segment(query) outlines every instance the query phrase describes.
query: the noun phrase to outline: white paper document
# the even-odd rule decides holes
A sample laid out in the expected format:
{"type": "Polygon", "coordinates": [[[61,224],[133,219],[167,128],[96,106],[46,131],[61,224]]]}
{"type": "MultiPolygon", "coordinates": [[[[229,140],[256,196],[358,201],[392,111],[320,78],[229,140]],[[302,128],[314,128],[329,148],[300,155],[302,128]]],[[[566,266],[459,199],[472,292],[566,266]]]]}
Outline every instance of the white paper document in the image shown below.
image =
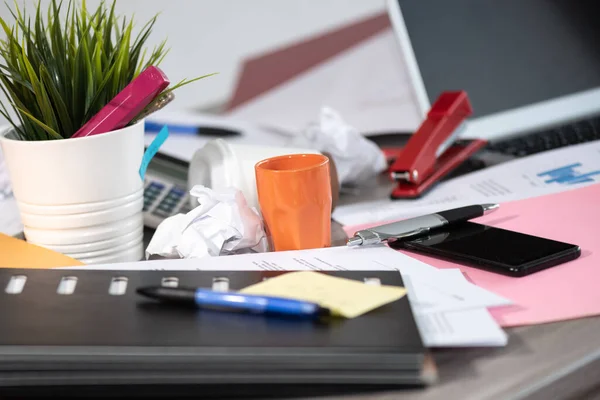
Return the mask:
{"type": "MultiPolygon", "coordinates": [[[[0,147],[0,233],[12,236],[20,234],[23,230],[23,226],[20,217],[18,206],[13,194],[12,191],[9,173],[5,162],[3,153],[0,147]]],[[[5,125],[3,129],[7,128],[5,125]]]]}
{"type": "Polygon", "coordinates": [[[20,234],[23,230],[23,225],[21,221],[18,207],[15,198],[10,196],[4,198],[0,197],[0,233],[2,233],[10,236],[14,236],[20,234]]]}
{"type": "Polygon", "coordinates": [[[459,270],[441,270],[382,245],[362,248],[337,247],[311,250],[261,253],[205,258],[207,259],[156,260],[132,263],[124,263],[70,267],[64,269],[137,270],[154,270],[165,271],[188,270],[242,270],[292,271],[297,270],[354,270],[365,271],[398,270],[403,276],[415,318],[425,344],[430,347],[467,346],[501,346],[506,344],[507,336],[490,315],[486,308],[511,304],[510,300],[502,298],[467,281],[459,270]]]}
{"type": "Polygon", "coordinates": [[[430,347],[495,347],[506,346],[508,339],[506,333],[499,328],[496,322],[487,310],[483,309],[474,309],[472,310],[462,311],[419,313],[415,313],[415,320],[425,346],[430,347]]]}
{"type": "Polygon", "coordinates": [[[406,218],[456,207],[479,203],[497,203],[539,196],[574,189],[600,181],[600,140],[545,152],[501,164],[449,180],[440,184],[422,199],[408,200],[382,200],[358,203],[337,207],[333,213],[333,218],[340,223],[348,226],[406,218]]]}
{"type": "Polygon", "coordinates": [[[431,274],[403,272],[403,277],[408,277],[413,284],[411,298],[411,303],[415,305],[418,311],[429,312],[461,311],[491,307],[511,305],[513,302],[496,294],[482,288],[468,281],[459,269],[445,269],[439,270],[435,269],[431,274]]]}
{"type": "Polygon", "coordinates": [[[88,265],[81,267],[66,267],[67,269],[130,270],[158,270],[162,271],[181,270],[202,270],[217,271],[221,270],[242,271],[256,270],[277,271],[316,270],[337,270],[341,271],[352,270],[396,270],[413,272],[422,269],[426,271],[438,271],[434,267],[412,258],[383,245],[359,248],[337,247],[307,250],[271,252],[214,257],[202,260],[190,259],[166,259],[127,263],[117,263],[101,265],[88,265]]]}
{"type": "Polygon", "coordinates": [[[453,290],[448,293],[442,293],[431,290],[432,286],[424,285],[412,275],[403,275],[403,280],[405,284],[417,326],[425,345],[429,347],[496,346],[502,346],[506,345],[508,338],[506,334],[498,325],[485,307],[513,304],[508,300],[502,298],[467,281],[459,270],[439,270],[440,275],[454,275],[445,287],[453,290]],[[458,274],[445,274],[451,271],[458,274]]]}

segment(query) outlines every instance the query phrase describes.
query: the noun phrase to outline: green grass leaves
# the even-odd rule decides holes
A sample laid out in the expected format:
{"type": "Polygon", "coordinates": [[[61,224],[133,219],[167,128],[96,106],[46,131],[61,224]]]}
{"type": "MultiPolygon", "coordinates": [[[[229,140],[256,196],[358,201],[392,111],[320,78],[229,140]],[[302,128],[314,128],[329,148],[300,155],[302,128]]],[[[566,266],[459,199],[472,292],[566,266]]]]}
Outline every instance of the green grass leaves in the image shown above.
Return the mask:
{"type": "MultiPolygon", "coordinates": [[[[108,7],[103,1],[96,10],[88,10],[85,2],[53,0],[44,13],[38,1],[33,17],[15,3],[10,11],[15,21],[12,25],[0,17],[0,25],[7,38],[0,42],[0,87],[6,96],[17,118],[11,118],[6,104],[0,104],[0,113],[9,120],[22,140],[43,140],[69,138],[132,80],[149,65],[158,65],[168,52],[165,41],[149,51],[144,47],[156,22],[156,16],[149,21],[134,35],[134,20],[116,16],[115,1],[108,7]]],[[[210,75],[206,75],[190,80],[185,80],[167,90],[174,90],[183,85],[210,75]]]]}

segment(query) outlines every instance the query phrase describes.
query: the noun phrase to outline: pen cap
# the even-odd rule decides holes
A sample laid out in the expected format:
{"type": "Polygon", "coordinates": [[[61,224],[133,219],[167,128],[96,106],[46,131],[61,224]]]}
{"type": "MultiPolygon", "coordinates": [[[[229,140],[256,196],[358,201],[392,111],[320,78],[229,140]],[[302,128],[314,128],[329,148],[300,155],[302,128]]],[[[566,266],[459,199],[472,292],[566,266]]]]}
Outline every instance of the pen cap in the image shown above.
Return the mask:
{"type": "MultiPolygon", "coordinates": [[[[190,189],[197,184],[217,190],[229,187],[235,187],[242,191],[249,206],[260,210],[257,194],[255,171],[255,164],[261,160],[276,156],[288,154],[320,154],[318,151],[298,148],[289,148],[252,145],[232,144],[222,139],[216,139],[209,142],[195,153],[190,164],[188,176],[188,185],[190,189]]],[[[197,198],[190,198],[192,206],[197,206],[197,198]]]]}

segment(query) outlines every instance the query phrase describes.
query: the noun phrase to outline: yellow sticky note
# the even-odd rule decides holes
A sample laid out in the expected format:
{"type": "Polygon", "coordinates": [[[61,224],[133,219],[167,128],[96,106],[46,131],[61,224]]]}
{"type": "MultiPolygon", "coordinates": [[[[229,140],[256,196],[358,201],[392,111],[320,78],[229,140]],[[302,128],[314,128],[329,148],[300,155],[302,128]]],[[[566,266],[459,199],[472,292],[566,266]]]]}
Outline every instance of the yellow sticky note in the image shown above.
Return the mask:
{"type": "Polygon", "coordinates": [[[287,273],[250,286],[240,290],[241,293],[257,295],[291,298],[316,303],[331,310],[336,313],[347,318],[353,318],[401,298],[406,294],[405,288],[401,287],[382,285],[371,285],[355,280],[331,276],[321,273],[309,271],[287,273]]]}

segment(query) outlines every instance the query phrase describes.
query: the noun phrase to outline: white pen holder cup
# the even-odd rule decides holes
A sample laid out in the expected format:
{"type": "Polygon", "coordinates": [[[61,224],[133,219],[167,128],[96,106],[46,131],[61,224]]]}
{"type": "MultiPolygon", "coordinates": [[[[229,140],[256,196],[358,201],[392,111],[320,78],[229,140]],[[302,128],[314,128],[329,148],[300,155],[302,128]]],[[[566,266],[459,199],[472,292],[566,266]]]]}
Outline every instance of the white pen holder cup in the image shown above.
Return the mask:
{"type": "MultiPolygon", "coordinates": [[[[13,128],[0,132],[0,141],[15,198],[20,209],[26,240],[47,247],[60,245],[64,248],[81,243],[81,234],[89,232],[105,232],[99,240],[109,245],[119,241],[121,236],[138,238],[143,232],[142,215],[144,183],[139,173],[144,151],[144,121],[122,129],[87,137],[44,141],[23,141],[15,137],[13,128]],[[125,232],[117,229],[110,229],[114,224],[133,218],[138,222],[125,232]]],[[[129,261],[138,257],[132,253],[143,246],[130,240],[124,242],[131,245],[131,250],[116,246],[113,259],[129,261]],[[119,259],[118,254],[127,254],[126,258],[119,259]]],[[[92,246],[104,256],[111,256],[111,248],[99,248],[98,244],[92,246]]],[[[64,254],[75,256],[79,254],[64,251],[64,254]]],[[[143,259],[143,248],[139,253],[139,259],[143,259]]],[[[100,259],[93,257],[85,257],[89,260],[100,259]]]]}
{"type": "MultiPolygon", "coordinates": [[[[272,157],[289,154],[320,154],[315,149],[307,149],[283,147],[276,147],[257,145],[246,145],[229,143],[222,139],[216,139],[209,142],[195,153],[190,164],[188,175],[188,189],[196,185],[202,185],[217,190],[229,187],[234,187],[242,191],[249,206],[260,210],[257,193],[255,171],[255,165],[260,161],[272,157]]],[[[196,199],[191,199],[193,206],[197,205],[196,199]]]]}

